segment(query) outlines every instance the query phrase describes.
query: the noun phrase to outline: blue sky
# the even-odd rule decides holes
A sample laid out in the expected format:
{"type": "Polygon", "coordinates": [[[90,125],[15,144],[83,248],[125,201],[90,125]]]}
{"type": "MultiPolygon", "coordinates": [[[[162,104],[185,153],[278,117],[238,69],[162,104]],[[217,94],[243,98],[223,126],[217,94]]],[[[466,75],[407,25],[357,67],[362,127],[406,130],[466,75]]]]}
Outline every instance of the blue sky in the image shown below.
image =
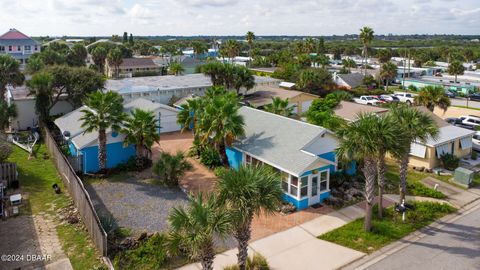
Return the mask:
{"type": "Polygon", "coordinates": [[[390,33],[397,34],[480,34],[480,0],[13,0],[0,0],[0,32],[6,31],[10,28],[16,28],[30,35],[102,35],[121,34],[126,31],[135,35],[224,35],[229,34],[242,35],[249,30],[253,31],[258,35],[342,35],[348,33],[357,33],[359,28],[365,25],[373,27],[376,33],[386,34],[390,33]]]}

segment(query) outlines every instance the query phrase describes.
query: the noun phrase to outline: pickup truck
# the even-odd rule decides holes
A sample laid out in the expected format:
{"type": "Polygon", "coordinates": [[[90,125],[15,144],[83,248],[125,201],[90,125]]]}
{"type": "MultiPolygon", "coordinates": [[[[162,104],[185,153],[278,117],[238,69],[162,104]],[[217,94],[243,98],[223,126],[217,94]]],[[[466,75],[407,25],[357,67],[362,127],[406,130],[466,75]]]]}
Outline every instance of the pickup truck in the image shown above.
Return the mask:
{"type": "Polygon", "coordinates": [[[358,98],[354,98],[354,102],[361,104],[368,105],[379,105],[377,104],[381,103],[379,99],[373,96],[361,96],[358,98]]]}
{"type": "Polygon", "coordinates": [[[398,98],[400,102],[406,103],[410,105],[414,103],[414,98],[416,95],[414,94],[402,92],[396,92],[392,95],[398,98]]]}

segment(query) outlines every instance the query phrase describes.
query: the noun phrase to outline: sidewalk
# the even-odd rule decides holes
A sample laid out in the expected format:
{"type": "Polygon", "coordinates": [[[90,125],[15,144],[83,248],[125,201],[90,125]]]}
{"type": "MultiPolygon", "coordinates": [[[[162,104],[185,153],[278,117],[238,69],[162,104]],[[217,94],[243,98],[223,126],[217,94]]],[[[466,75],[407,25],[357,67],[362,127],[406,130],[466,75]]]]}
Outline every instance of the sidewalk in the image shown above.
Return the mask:
{"type": "MultiPolygon", "coordinates": [[[[256,251],[263,255],[268,261],[272,269],[300,269],[305,270],[312,269],[337,269],[342,266],[357,260],[365,255],[364,253],[316,238],[317,236],[342,226],[349,222],[364,216],[364,210],[357,205],[353,205],[342,209],[326,214],[292,228],[269,236],[253,242],[249,246],[249,254],[253,255],[256,251]]],[[[214,264],[214,269],[220,270],[227,266],[236,264],[237,260],[237,248],[226,251],[216,256],[214,264]]],[[[178,269],[185,270],[196,270],[201,269],[200,263],[193,263],[178,269]]]]}

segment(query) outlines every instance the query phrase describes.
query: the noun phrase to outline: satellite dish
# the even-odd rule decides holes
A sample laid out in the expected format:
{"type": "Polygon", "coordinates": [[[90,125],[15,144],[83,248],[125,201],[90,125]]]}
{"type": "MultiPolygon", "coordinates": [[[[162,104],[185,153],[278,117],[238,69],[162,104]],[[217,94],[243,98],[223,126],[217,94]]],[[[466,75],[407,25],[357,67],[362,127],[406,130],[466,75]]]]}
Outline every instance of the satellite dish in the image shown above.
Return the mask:
{"type": "Polygon", "coordinates": [[[63,134],[63,135],[65,138],[69,138],[71,135],[72,134],[68,131],[64,131],[63,134]]]}

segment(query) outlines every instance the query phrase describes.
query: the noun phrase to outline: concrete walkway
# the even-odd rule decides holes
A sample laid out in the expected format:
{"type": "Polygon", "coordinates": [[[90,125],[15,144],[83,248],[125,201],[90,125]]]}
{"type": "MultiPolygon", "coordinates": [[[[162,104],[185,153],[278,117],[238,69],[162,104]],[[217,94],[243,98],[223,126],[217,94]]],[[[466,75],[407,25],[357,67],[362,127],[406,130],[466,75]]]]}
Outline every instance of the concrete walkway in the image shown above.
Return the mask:
{"type": "Polygon", "coordinates": [[[444,194],[449,198],[445,199],[454,206],[458,208],[462,207],[474,201],[479,198],[480,192],[478,188],[473,188],[466,190],[447,183],[441,181],[431,177],[427,177],[421,181],[428,187],[433,188],[437,185],[437,190],[444,194]]]}
{"type": "MultiPolygon", "coordinates": [[[[300,269],[304,270],[315,269],[336,269],[362,257],[366,254],[330,242],[321,240],[315,237],[342,226],[349,222],[364,216],[364,211],[358,205],[353,205],[331,213],[326,214],[307,222],[289,229],[250,243],[249,248],[249,254],[252,255],[257,252],[263,255],[267,260],[272,269],[300,269]]],[[[214,270],[220,270],[227,266],[236,264],[237,260],[237,249],[231,249],[216,256],[214,264],[214,270]]],[[[193,263],[178,269],[187,270],[196,270],[201,269],[200,263],[193,263]]]]}

